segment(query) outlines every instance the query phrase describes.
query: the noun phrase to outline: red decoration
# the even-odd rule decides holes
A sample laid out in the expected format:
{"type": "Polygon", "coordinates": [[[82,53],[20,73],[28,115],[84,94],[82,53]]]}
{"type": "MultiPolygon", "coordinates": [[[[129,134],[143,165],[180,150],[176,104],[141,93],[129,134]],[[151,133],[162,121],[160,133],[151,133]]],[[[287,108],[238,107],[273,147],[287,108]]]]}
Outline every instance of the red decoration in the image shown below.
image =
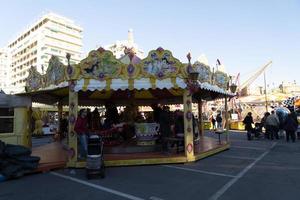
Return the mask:
{"type": "Polygon", "coordinates": [[[186,148],[188,153],[191,153],[193,150],[193,145],[190,143],[189,143],[186,148]]]}
{"type": "Polygon", "coordinates": [[[189,132],[193,131],[192,130],[191,127],[188,127],[187,130],[189,132]]]}

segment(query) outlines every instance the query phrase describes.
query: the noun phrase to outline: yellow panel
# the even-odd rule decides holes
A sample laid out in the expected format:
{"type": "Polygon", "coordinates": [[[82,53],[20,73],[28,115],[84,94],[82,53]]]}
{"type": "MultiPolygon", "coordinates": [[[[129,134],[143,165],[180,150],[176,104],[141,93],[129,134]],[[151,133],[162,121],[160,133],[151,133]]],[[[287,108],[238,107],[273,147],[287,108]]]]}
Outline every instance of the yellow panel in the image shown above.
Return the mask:
{"type": "MultiPolygon", "coordinates": [[[[105,161],[105,166],[109,167],[114,166],[125,166],[144,165],[162,164],[177,163],[183,163],[187,162],[187,160],[185,156],[178,156],[174,157],[158,158],[147,158],[137,159],[119,160],[111,160],[105,161]]],[[[77,162],[75,167],[78,168],[83,168],[86,166],[86,162],[84,161],[80,161],[82,162],[77,162]]]]}
{"type": "Polygon", "coordinates": [[[59,89],[52,92],[54,95],[63,96],[68,96],[69,90],[69,88],[67,87],[65,88],[59,89]]]}
{"type": "Polygon", "coordinates": [[[94,99],[109,99],[111,97],[112,91],[110,90],[108,91],[105,90],[101,91],[94,91],[92,95],[91,94],[89,98],[94,99]]]}
{"type": "Polygon", "coordinates": [[[139,91],[135,91],[135,98],[138,99],[152,99],[154,98],[150,91],[148,90],[143,90],[139,91]]]}
{"type": "Polygon", "coordinates": [[[196,161],[210,156],[226,150],[230,148],[230,144],[228,142],[227,144],[223,144],[219,147],[213,149],[205,152],[197,153],[195,155],[195,159],[196,161]]]}
{"type": "Polygon", "coordinates": [[[84,84],[82,90],[83,91],[87,91],[87,88],[90,82],[90,79],[84,79],[84,84]]]}
{"type": "Polygon", "coordinates": [[[171,89],[169,90],[172,95],[177,96],[183,96],[183,89],[171,89]]]}
{"type": "MultiPolygon", "coordinates": [[[[124,166],[145,165],[161,164],[178,163],[187,163],[188,161],[186,157],[184,156],[179,156],[179,155],[175,157],[157,158],[147,158],[135,159],[135,158],[124,160],[105,160],[105,166],[109,167],[114,166],[124,166]]],[[[195,155],[195,160],[199,160],[213,155],[226,150],[230,148],[230,144],[224,144],[216,148],[209,150],[205,152],[197,153],[195,155]]],[[[85,168],[86,166],[86,162],[84,161],[78,162],[76,162],[75,166],[71,166],[73,167],[78,168],[85,168]]]]}

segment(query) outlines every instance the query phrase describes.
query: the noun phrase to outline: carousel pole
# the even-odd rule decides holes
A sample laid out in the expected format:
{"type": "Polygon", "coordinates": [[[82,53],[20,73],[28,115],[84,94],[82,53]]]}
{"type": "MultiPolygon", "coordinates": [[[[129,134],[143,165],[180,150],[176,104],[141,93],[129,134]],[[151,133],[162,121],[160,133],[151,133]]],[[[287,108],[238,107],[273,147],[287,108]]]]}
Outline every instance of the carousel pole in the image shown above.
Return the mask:
{"type": "Polygon", "coordinates": [[[188,52],[187,56],[189,64],[187,68],[187,70],[189,74],[187,81],[188,86],[184,91],[183,95],[184,115],[184,131],[185,151],[185,155],[187,159],[187,162],[190,162],[195,161],[194,150],[194,131],[193,122],[194,118],[193,117],[192,108],[193,92],[191,91],[196,84],[198,79],[198,72],[194,71],[194,70],[191,64],[191,54],[189,53],[188,52]]]}
{"type": "MultiPolygon", "coordinates": [[[[68,143],[69,153],[69,157],[67,165],[69,167],[76,167],[78,150],[77,145],[77,135],[74,129],[77,116],[78,108],[78,93],[74,90],[76,82],[75,81],[70,79],[69,82],[69,115],[68,122],[69,120],[68,127],[68,143]]],[[[70,68],[71,73],[73,69],[70,65],[70,56],[71,55],[67,54],[68,64],[68,68],[70,68]]]]}
{"type": "Polygon", "coordinates": [[[229,142],[229,122],[228,109],[228,105],[227,94],[225,94],[225,121],[226,125],[225,123],[226,127],[225,125],[226,129],[226,142],[229,142]]]}
{"type": "Polygon", "coordinates": [[[203,122],[202,113],[202,109],[203,101],[200,99],[198,102],[198,115],[199,127],[198,125],[199,131],[199,136],[203,136],[204,135],[204,131],[203,128],[204,130],[203,122]]]}
{"type": "Polygon", "coordinates": [[[184,132],[185,150],[185,155],[187,159],[188,162],[194,161],[195,160],[194,153],[193,128],[193,124],[192,105],[192,95],[191,95],[189,90],[185,88],[183,96],[184,114],[184,132]]]}

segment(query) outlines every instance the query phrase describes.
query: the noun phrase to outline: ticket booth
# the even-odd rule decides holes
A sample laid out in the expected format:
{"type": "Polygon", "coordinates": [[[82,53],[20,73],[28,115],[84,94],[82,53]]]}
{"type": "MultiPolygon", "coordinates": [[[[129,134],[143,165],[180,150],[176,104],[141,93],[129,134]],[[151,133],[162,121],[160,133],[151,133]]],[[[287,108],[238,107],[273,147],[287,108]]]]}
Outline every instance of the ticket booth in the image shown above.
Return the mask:
{"type": "Polygon", "coordinates": [[[26,97],[21,97],[13,95],[8,95],[2,92],[0,94],[0,140],[6,143],[11,144],[17,144],[29,147],[31,147],[30,120],[30,110],[31,102],[30,98],[26,97]]]}

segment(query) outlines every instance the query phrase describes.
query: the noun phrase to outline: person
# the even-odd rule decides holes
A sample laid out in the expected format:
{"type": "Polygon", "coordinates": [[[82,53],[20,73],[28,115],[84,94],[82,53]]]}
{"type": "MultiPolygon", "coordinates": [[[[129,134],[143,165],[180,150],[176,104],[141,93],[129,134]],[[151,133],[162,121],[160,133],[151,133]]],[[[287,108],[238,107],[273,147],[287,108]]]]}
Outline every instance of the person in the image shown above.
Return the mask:
{"type": "Polygon", "coordinates": [[[253,120],[252,114],[250,111],[244,119],[243,122],[245,126],[245,130],[247,131],[247,136],[248,140],[251,140],[251,134],[253,131],[253,129],[252,124],[254,123],[253,120]]]}
{"type": "Polygon", "coordinates": [[[267,129],[266,125],[266,121],[267,117],[271,114],[269,112],[265,112],[264,116],[261,120],[261,125],[263,129],[264,127],[265,131],[265,138],[269,139],[270,135],[270,130],[267,129]]]}
{"type": "Polygon", "coordinates": [[[93,128],[91,127],[92,117],[92,113],[90,108],[87,108],[86,110],[87,114],[86,118],[87,116],[87,123],[88,129],[89,129],[93,128]]]}
{"type": "Polygon", "coordinates": [[[298,123],[295,120],[292,115],[292,113],[289,113],[288,117],[287,118],[283,128],[286,132],[286,139],[288,143],[291,136],[292,141],[295,142],[296,137],[295,133],[298,127],[298,123]]]}
{"type": "Polygon", "coordinates": [[[85,109],[81,109],[79,112],[79,115],[76,121],[74,129],[78,135],[79,136],[80,146],[80,153],[79,151],[80,158],[82,158],[86,157],[87,153],[87,143],[88,129],[88,125],[87,112],[85,109]]]}
{"type": "Polygon", "coordinates": [[[167,107],[164,107],[159,114],[159,118],[160,130],[162,141],[162,148],[163,152],[168,153],[168,140],[167,142],[166,138],[171,136],[172,132],[171,131],[171,121],[169,112],[167,107]]]}
{"type": "Polygon", "coordinates": [[[212,124],[213,131],[214,130],[216,129],[216,120],[212,114],[210,119],[212,124]]]}
{"type": "Polygon", "coordinates": [[[177,137],[183,137],[184,135],[184,120],[183,113],[181,112],[177,112],[176,115],[175,123],[174,128],[176,138],[177,137]]]}
{"type": "Polygon", "coordinates": [[[100,115],[97,108],[96,107],[92,113],[91,122],[91,129],[94,130],[100,130],[101,128],[101,122],[100,122],[101,120],[100,115]]]}
{"type": "Polygon", "coordinates": [[[296,111],[292,111],[291,114],[292,118],[293,118],[297,125],[296,135],[299,141],[300,137],[300,125],[298,121],[297,111],[296,113],[296,111]]]}
{"type": "Polygon", "coordinates": [[[120,119],[117,108],[114,104],[107,103],[105,106],[106,111],[105,114],[106,119],[105,120],[104,125],[104,129],[109,129],[113,127],[114,125],[119,124],[120,120],[119,122],[120,119]]]}
{"type": "Polygon", "coordinates": [[[217,129],[222,129],[222,118],[221,113],[218,113],[216,117],[217,125],[217,129]]]}
{"type": "Polygon", "coordinates": [[[157,104],[152,104],[151,107],[153,111],[153,118],[154,122],[158,122],[157,123],[159,122],[159,116],[162,111],[161,107],[157,104]]]}
{"type": "Polygon", "coordinates": [[[279,139],[278,130],[279,124],[279,120],[277,116],[274,111],[271,111],[271,115],[268,116],[266,120],[266,126],[267,128],[270,132],[270,139],[273,140],[274,138],[279,139]]]}
{"type": "Polygon", "coordinates": [[[68,132],[68,121],[66,117],[66,116],[65,112],[62,116],[62,118],[60,122],[60,138],[63,139],[66,135],[68,132]]]}

